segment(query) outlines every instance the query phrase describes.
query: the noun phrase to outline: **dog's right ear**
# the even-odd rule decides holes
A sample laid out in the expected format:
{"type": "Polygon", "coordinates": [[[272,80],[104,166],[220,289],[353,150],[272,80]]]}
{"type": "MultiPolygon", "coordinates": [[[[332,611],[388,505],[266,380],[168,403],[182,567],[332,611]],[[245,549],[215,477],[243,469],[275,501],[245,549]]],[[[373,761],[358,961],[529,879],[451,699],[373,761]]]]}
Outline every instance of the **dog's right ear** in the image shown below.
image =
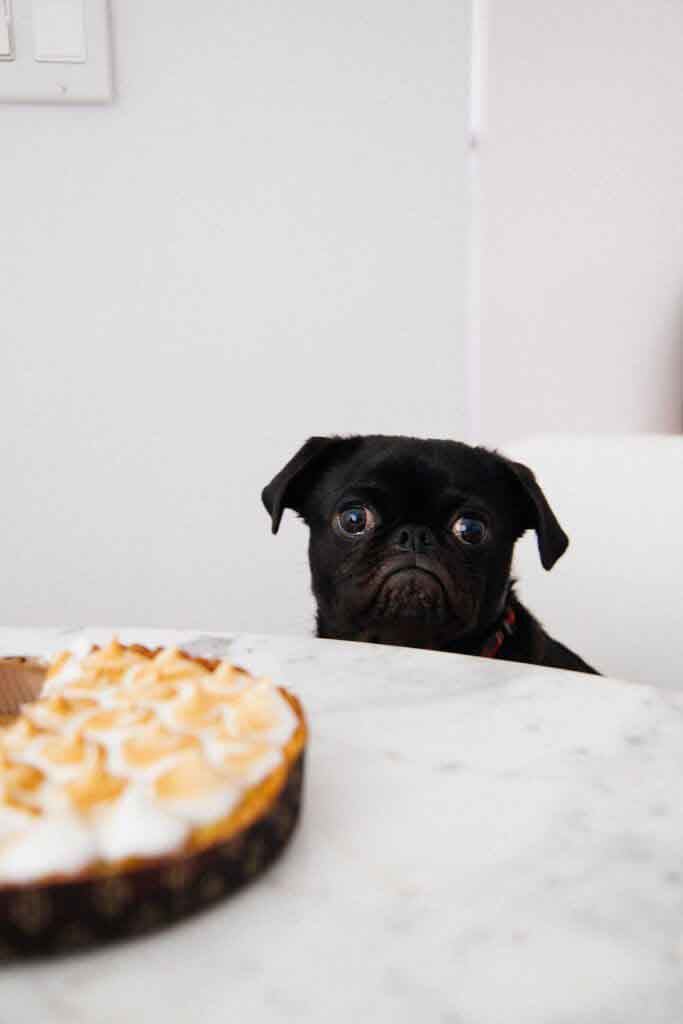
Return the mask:
{"type": "Polygon", "coordinates": [[[283,512],[286,507],[299,511],[300,503],[312,485],[313,480],[322,469],[335,449],[349,442],[342,437],[310,437],[294,456],[262,491],[261,498],[271,518],[273,534],[277,533],[283,512]]]}

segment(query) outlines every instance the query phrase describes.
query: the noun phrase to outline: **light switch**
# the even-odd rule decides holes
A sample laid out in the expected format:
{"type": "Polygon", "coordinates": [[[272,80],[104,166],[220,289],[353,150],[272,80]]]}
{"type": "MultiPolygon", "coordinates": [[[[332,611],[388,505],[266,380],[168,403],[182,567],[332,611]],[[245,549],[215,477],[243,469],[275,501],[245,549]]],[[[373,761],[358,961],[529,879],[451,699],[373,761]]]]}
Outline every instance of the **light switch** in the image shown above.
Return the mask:
{"type": "Polygon", "coordinates": [[[33,16],[34,56],[37,61],[65,63],[75,63],[84,62],[86,58],[86,44],[83,0],[33,0],[33,16]]]}
{"type": "Polygon", "coordinates": [[[0,0],[0,60],[5,61],[14,60],[14,49],[11,0],[0,0]]]}

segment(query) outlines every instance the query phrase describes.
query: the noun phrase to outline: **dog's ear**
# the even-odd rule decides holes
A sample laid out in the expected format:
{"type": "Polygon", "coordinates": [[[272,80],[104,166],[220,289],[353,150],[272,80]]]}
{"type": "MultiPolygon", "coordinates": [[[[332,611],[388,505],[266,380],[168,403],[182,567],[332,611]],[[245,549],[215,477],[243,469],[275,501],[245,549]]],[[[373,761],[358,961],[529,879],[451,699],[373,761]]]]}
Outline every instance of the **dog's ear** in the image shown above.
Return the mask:
{"type": "Polygon", "coordinates": [[[348,444],[348,440],[340,437],[319,437],[315,436],[308,439],[305,443],[283,468],[263,490],[261,495],[263,503],[271,517],[273,535],[277,533],[284,509],[288,507],[298,511],[301,501],[309,491],[313,481],[324,466],[328,464],[331,456],[340,446],[348,444]]]}
{"type": "Polygon", "coordinates": [[[519,484],[528,500],[529,514],[528,526],[536,530],[540,558],[544,569],[550,570],[566,550],[569,544],[569,539],[561,527],[552,510],[532,471],[527,466],[505,458],[504,462],[519,484]]]}

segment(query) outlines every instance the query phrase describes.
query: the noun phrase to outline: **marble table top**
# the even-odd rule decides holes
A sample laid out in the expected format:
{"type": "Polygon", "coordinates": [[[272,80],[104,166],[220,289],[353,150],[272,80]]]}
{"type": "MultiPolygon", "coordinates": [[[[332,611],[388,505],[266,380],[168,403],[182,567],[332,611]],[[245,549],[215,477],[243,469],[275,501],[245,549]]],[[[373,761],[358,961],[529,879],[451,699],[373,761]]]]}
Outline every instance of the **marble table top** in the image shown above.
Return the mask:
{"type": "MultiPolygon", "coordinates": [[[[578,674],[438,653],[292,637],[227,637],[146,630],[118,630],[123,641],[175,642],[205,655],[227,654],[288,684],[305,702],[312,729],[302,823],[285,854],[259,881],[215,908],[147,938],[55,961],[0,968],[0,1023],[78,1024],[221,1022],[441,1022],[445,1024],[681,1024],[683,1010],[683,694],[578,674]]],[[[63,646],[74,632],[0,630],[0,654],[37,653],[63,646]]],[[[101,643],[111,630],[86,631],[101,643]]]]}

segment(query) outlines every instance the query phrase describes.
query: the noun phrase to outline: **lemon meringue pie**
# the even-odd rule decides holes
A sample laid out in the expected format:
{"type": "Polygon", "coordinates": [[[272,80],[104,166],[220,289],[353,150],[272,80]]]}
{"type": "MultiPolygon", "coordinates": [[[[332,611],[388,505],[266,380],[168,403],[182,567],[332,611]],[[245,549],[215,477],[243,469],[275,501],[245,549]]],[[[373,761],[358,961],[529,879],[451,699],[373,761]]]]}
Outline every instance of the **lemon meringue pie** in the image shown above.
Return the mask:
{"type": "Polygon", "coordinates": [[[297,818],[307,726],[298,700],[268,679],[255,677],[227,661],[208,661],[172,648],[152,651],[140,646],[124,646],[114,639],[106,647],[62,652],[48,667],[40,695],[0,730],[0,912],[9,923],[0,926],[0,946],[28,948],[41,936],[49,948],[61,948],[60,936],[73,936],[74,923],[93,938],[135,930],[138,882],[147,907],[154,905],[157,918],[168,919],[206,901],[207,886],[218,897],[259,871],[285,842],[297,818]],[[114,880],[125,880],[130,893],[117,915],[105,914],[106,928],[101,927],[102,890],[114,880]],[[36,925],[35,905],[27,925],[17,907],[31,895],[50,896],[40,928],[36,925]],[[70,906],[65,893],[89,886],[85,914],[70,906]]]}

